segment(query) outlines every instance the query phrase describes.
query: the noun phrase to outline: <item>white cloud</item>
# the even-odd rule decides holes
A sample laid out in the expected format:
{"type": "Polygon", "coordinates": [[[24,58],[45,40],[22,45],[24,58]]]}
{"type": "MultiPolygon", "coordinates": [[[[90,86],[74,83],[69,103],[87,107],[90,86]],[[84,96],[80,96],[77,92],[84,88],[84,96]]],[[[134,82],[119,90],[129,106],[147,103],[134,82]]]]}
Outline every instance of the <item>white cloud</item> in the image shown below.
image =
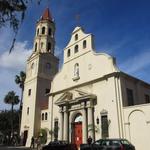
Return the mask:
{"type": "Polygon", "coordinates": [[[132,73],[137,73],[137,72],[142,70],[143,69],[148,66],[150,66],[150,50],[146,50],[148,51],[141,51],[143,52],[139,54],[129,58],[129,59],[124,62],[126,63],[122,63],[120,66],[121,69],[129,73],[134,74],[132,73]]]}
{"type": "Polygon", "coordinates": [[[107,43],[105,46],[104,44],[104,48],[103,48],[99,46],[97,49],[98,51],[107,53],[111,55],[114,55],[117,51],[118,49],[122,49],[122,47],[128,43],[129,41],[130,43],[130,39],[128,38],[129,39],[125,39],[118,41],[116,42],[118,43],[111,44],[107,43]]]}
{"type": "Polygon", "coordinates": [[[1,54],[0,55],[0,61],[1,59],[0,67],[7,69],[17,69],[24,70],[27,58],[31,53],[32,50],[27,48],[26,49],[27,44],[26,40],[25,42],[16,42],[15,45],[14,49],[10,54],[8,53],[10,52],[6,51],[1,54]]]}
{"type": "MultiPolygon", "coordinates": [[[[27,42],[25,41],[23,42],[16,42],[13,50],[9,55],[9,52],[5,50],[11,45],[7,44],[9,45],[2,44],[4,45],[1,47],[3,51],[1,51],[0,56],[0,72],[1,70],[0,79],[0,85],[4,88],[1,88],[0,93],[0,110],[3,109],[7,109],[10,107],[6,105],[5,105],[3,101],[4,97],[10,90],[14,90],[19,96],[20,94],[20,90],[18,86],[17,84],[16,86],[14,79],[15,81],[15,75],[20,74],[18,73],[22,70],[25,70],[26,61],[30,54],[31,54],[32,50],[27,48],[27,42]]],[[[6,36],[6,41],[10,42],[11,39],[6,36]]],[[[2,41],[3,40],[0,40],[0,44],[2,41]]]]}

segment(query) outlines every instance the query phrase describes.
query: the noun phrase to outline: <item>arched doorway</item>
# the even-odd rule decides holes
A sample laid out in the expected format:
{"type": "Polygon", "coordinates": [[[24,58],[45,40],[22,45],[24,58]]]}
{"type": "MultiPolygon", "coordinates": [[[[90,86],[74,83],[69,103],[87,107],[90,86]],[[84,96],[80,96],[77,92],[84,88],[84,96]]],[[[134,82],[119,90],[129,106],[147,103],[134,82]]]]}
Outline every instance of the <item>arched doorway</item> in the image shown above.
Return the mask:
{"type": "Polygon", "coordinates": [[[72,135],[72,143],[76,144],[78,148],[80,145],[81,143],[82,145],[82,116],[79,112],[75,117],[72,124],[72,132],[73,130],[72,135]]]}

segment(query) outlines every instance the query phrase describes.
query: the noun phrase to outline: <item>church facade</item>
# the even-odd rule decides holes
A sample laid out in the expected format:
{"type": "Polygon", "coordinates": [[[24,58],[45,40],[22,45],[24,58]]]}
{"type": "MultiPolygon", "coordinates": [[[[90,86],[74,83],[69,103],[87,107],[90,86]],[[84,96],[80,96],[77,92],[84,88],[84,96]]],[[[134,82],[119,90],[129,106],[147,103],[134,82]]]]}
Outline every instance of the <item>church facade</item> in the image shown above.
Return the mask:
{"type": "Polygon", "coordinates": [[[58,71],[59,59],[54,55],[55,37],[54,35],[55,31],[55,24],[48,9],[46,9],[43,15],[37,23],[33,51],[27,62],[25,86],[23,100],[23,106],[21,128],[20,134],[24,135],[24,144],[29,147],[32,136],[37,137],[41,128],[47,130],[47,138],[48,142],[57,139],[66,141],[77,144],[78,147],[81,143],[86,143],[89,136],[91,136],[93,140],[97,140],[101,138],[126,138],[134,144],[137,150],[146,150],[147,147],[150,147],[148,140],[150,137],[150,84],[140,80],[119,70],[116,64],[115,58],[105,53],[97,53],[94,48],[94,39],[92,34],[88,34],[80,27],[76,27],[73,31],[69,42],[64,49],[64,61],[61,69],[58,71]]]}

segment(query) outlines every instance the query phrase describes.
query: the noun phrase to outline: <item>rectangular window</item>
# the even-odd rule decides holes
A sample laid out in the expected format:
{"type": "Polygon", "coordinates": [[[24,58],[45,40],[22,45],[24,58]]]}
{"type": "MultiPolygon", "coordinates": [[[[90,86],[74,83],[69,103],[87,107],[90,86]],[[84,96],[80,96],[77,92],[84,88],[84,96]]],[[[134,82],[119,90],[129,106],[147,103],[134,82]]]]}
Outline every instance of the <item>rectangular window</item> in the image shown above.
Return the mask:
{"type": "Polygon", "coordinates": [[[29,115],[29,107],[27,107],[27,115],[29,115]]]}
{"type": "Polygon", "coordinates": [[[31,94],[31,89],[29,89],[28,92],[28,96],[32,95],[31,94]]]}
{"type": "Polygon", "coordinates": [[[132,89],[128,89],[127,87],[126,92],[127,90],[127,96],[128,106],[130,106],[134,105],[134,103],[133,90],[132,89]]]}
{"type": "Polygon", "coordinates": [[[58,140],[58,119],[55,119],[54,124],[54,140],[58,140]]]}
{"type": "Polygon", "coordinates": [[[146,103],[150,103],[150,96],[147,94],[145,94],[145,101],[146,103]]]}
{"type": "Polygon", "coordinates": [[[107,115],[103,115],[102,117],[101,115],[101,124],[102,134],[102,138],[105,138],[109,137],[108,128],[108,120],[107,115]]]}

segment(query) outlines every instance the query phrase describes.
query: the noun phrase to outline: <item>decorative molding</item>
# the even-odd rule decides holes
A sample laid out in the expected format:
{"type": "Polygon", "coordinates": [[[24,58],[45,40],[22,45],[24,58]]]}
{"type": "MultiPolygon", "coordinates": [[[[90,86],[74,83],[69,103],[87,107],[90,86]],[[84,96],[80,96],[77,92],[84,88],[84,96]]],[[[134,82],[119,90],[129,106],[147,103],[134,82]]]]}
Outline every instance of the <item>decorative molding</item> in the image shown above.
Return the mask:
{"type": "Polygon", "coordinates": [[[82,83],[81,83],[77,85],[72,86],[68,88],[63,89],[58,91],[52,92],[48,95],[51,96],[62,93],[63,92],[67,92],[65,91],[71,90],[75,88],[78,88],[82,86],[82,87],[86,85],[86,86],[90,84],[97,83],[95,82],[106,80],[104,79],[112,77],[119,73],[121,72],[114,72],[103,76],[89,81],[82,83]]]}
{"type": "Polygon", "coordinates": [[[29,126],[25,125],[24,127],[25,129],[29,129],[29,126]]]}
{"type": "Polygon", "coordinates": [[[109,113],[108,112],[106,109],[103,109],[100,113],[101,115],[105,115],[109,113]]]}
{"type": "Polygon", "coordinates": [[[74,77],[73,76],[72,80],[75,81],[80,79],[80,77],[78,76],[74,77]]]}

